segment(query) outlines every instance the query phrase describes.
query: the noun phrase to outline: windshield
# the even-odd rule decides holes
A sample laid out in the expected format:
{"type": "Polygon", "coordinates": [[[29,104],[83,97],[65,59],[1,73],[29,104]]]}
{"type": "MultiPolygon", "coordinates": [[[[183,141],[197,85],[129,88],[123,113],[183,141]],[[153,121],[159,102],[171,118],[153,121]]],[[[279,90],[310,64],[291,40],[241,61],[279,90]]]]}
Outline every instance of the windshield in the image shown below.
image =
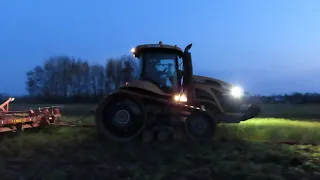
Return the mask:
{"type": "Polygon", "coordinates": [[[164,52],[145,52],[147,53],[143,53],[140,57],[141,62],[145,63],[140,65],[142,65],[144,70],[143,79],[150,81],[155,84],[163,90],[166,91],[171,91],[178,90],[180,87],[178,79],[178,75],[177,71],[178,63],[179,56],[178,55],[174,53],[164,52]]]}

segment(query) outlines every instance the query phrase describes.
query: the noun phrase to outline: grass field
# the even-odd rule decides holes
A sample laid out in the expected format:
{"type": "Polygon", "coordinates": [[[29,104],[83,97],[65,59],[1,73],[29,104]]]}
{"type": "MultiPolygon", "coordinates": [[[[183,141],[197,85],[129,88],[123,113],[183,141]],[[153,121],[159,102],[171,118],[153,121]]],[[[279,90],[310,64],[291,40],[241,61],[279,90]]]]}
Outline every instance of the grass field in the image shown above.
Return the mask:
{"type": "MultiPolygon", "coordinates": [[[[320,117],[319,106],[311,105],[265,105],[262,109],[261,117],[235,125],[220,125],[215,139],[211,143],[187,142],[161,142],[145,143],[137,141],[124,144],[99,141],[94,128],[52,128],[36,133],[26,133],[18,137],[4,139],[0,145],[0,179],[6,179],[121,179],[135,179],[139,180],[150,179],[154,180],[167,179],[176,179],[180,180],[193,179],[246,179],[255,180],[272,179],[276,180],[287,179],[309,179],[320,180],[320,122],[316,122],[320,117]],[[284,145],[269,143],[265,143],[261,141],[295,141],[312,145],[284,145]]],[[[86,114],[87,110],[95,107],[93,105],[72,105],[62,107],[62,112],[68,121],[75,120],[86,114]]],[[[38,105],[25,105],[13,104],[12,108],[17,109],[34,108],[38,105]]],[[[92,117],[88,117],[87,121],[92,121],[92,117]]]]}
{"type": "MultiPolygon", "coordinates": [[[[314,104],[307,104],[309,105],[301,104],[263,104],[265,105],[261,105],[261,112],[260,117],[272,117],[276,118],[299,119],[319,119],[320,121],[320,105],[318,104],[312,105],[314,104]]],[[[66,105],[54,104],[57,105],[62,106],[61,111],[66,115],[78,115],[76,116],[82,115],[87,113],[89,109],[91,109],[95,108],[95,104],[88,104],[70,105],[66,105]]],[[[14,103],[9,107],[15,110],[23,110],[31,108],[35,108],[39,107],[50,106],[49,104],[14,104],[14,103]]]]}

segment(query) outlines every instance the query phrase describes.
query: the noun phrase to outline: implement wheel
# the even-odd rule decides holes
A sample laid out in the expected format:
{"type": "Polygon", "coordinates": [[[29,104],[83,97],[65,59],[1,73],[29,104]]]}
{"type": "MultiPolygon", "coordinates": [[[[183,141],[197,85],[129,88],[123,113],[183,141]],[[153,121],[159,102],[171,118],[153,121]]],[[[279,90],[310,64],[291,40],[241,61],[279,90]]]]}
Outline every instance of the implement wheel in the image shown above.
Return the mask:
{"type": "Polygon", "coordinates": [[[137,100],[131,97],[126,99],[126,96],[121,96],[121,98],[117,97],[107,97],[99,106],[96,113],[96,122],[98,133],[104,138],[120,142],[129,141],[134,139],[140,135],[143,131],[145,127],[146,121],[146,112],[142,104],[137,100]]]}
{"type": "Polygon", "coordinates": [[[211,139],[214,135],[216,130],[216,124],[212,117],[206,112],[204,111],[194,111],[186,118],[185,123],[185,131],[188,137],[195,140],[207,140],[211,139]]]}

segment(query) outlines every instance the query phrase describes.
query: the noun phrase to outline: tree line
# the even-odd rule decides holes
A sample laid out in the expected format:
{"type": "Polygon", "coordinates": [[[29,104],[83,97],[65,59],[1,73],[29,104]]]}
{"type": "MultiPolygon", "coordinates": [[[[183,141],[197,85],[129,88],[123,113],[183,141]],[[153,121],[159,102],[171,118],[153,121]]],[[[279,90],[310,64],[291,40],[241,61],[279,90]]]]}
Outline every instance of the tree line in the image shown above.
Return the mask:
{"type": "MultiPolygon", "coordinates": [[[[56,56],[48,58],[43,64],[35,67],[26,73],[26,86],[28,95],[19,98],[19,101],[25,103],[63,103],[98,103],[102,98],[116,89],[122,84],[134,78],[138,77],[139,73],[139,62],[131,55],[124,55],[116,58],[109,58],[102,64],[93,64],[83,59],[66,56],[56,56]]],[[[297,104],[310,103],[320,103],[320,93],[298,93],[267,96],[249,96],[250,101],[253,101],[261,103],[293,103],[297,104]]],[[[9,96],[4,94],[0,94],[0,100],[4,100],[9,96]]]]}
{"type": "Polygon", "coordinates": [[[256,99],[260,99],[258,100],[263,103],[282,104],[320,104],[320,93],[304,93],[294,92],[296,93],[280,95],[262,96],[255,96],[256,99]]]}
{"type": "Polygon", "coordinates": [[[107,94],[113,91],[126,81],[137,76],[138,63],[132,55],[124,55],[117,58],[110,58],[103,64],[90,64],[88,61],[66,56],[58,56],[47,59],[42,66],[37,66],[26,73],[27,78],[26,85],[28,93],[28,97],[24,97],[25,100],[28,99],[39,102],[48,103],[65,103],[72,102],[77,103],[84,102],[88,103],[89,102],[96,103],[107,94]],[[124,69],[128,69],[129,70],[124,72],[124,69]]]}

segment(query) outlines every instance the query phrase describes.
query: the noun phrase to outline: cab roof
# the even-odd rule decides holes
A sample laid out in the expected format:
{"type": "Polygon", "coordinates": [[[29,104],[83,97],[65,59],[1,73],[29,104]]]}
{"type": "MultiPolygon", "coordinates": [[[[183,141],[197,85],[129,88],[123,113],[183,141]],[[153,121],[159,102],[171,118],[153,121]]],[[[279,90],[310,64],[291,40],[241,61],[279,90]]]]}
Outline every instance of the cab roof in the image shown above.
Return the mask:
{"type": "Polygon", "coordinates": [[[182,55],[183,53],[182,49],[176,46],[164,44],[163,45],[161,41],[157,44],[145,44],[136,46],[135,48],[130,51],[136,56],[139,56],[140,53],[144,51],[153,51],[151,50],[157,51],[161,51],[161,50],[169,52],[171,51],[180,54],[178,55],[182,55]]]}

